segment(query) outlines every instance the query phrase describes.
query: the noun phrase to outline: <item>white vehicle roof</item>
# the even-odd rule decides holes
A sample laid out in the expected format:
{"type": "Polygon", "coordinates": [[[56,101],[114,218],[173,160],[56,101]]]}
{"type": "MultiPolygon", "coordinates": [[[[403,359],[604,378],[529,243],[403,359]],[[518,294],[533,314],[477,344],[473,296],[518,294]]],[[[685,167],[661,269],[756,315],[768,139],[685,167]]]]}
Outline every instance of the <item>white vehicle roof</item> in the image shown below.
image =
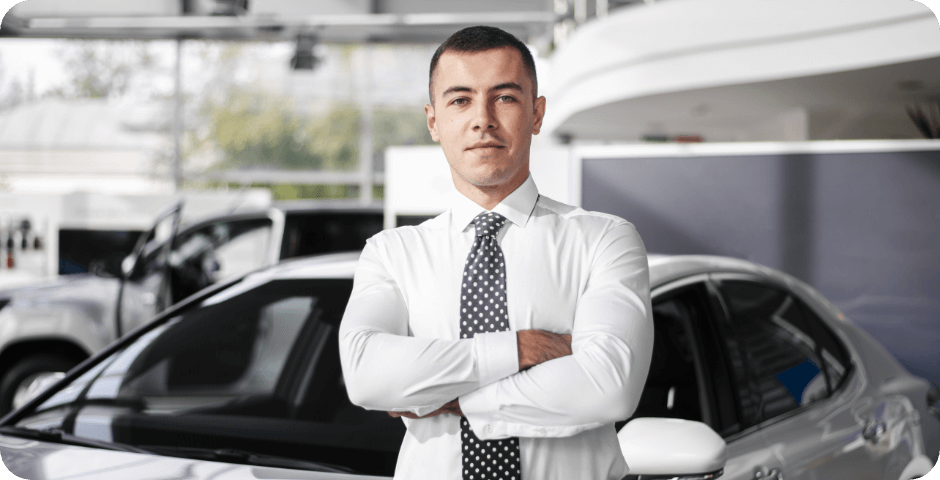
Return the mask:
{"type": "MultiPolygon", "coordinates": [[[[783,283],[791,283],[793,279],[784,273],[744,260],[727,257],[700,255],[668,255],[650,254],[649,259],[651,286],[656,287],[676,279],[696,274],[720,272],[745,273],[773,278],[783,283]]],[[[273,279],[332,278],[353,278],[360,252],[343,252],[289,260],[250,275],[245,280],[253,284],[273,279]]]]}

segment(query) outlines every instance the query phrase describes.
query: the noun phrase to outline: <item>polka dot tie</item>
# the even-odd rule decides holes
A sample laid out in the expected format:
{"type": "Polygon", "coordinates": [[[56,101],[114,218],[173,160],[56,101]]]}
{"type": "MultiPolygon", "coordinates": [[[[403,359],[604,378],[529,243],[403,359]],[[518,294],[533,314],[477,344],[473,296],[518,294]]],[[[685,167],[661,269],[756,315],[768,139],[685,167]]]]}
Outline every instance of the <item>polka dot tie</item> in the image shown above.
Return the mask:
{"type": "MultiPolygon", "coordinates": [[[[471,338],[478,333],[503,331],[509,329],[506,298],[505,265],[502,251],[495,236],[507,220],[497,213],[485,212],[474,218],[476,236],[466,261],[462,283],[460,325],[461,338],[471,338]]],[[[521,469],[519,439],[514,437],[500,440],[482,441],[471,431],[469,423],[465,418],[461,418],[463,480],[521,480],[521,469]]]]}

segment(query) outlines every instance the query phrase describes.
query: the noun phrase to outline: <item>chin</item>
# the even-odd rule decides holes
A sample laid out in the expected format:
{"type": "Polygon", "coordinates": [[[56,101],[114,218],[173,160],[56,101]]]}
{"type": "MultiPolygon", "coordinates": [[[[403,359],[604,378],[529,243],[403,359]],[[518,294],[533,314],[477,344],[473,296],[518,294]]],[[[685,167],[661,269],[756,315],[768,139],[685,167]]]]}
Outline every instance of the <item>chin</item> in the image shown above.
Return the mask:
{"type": "Polygon", "coordinates": [[[488,172],[475,175],[472,177],[464,177],[473,185],[481,187],[492,186],[496,186],[504,183],[508,181],[512,178],[512,175],[505,171],[495,171],[491,172],[488,172]]]}

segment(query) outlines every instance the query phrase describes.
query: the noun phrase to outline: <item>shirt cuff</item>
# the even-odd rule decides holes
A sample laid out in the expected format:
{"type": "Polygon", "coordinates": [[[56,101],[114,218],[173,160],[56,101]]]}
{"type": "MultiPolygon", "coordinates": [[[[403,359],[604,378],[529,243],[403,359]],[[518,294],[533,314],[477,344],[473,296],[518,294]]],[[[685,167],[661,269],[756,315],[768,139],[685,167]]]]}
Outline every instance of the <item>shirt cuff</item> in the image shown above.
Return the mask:
{"type": "Polygon", "coordinates": [[[572,436],[584,431],[604,426],[600,423],[594,423],[578,425],[555,426],[532,425],[507,422],[499,411],[502,407],[499,400],[500,383],[494,383],[480,388],[462,396],[458,400],[461,411],[468,422],[472,431],[480,440],[497,440],[512,437],[531,437],[535,438],[566,437],[572,436]]]}
{"type": "Polygon", "coordinates": [[[516,331],[492,332],[474,335],[473,342],[474,355],[477,360],[479,371],[479,384],[483,386],[519,372],[518,344],[516,331]]]}
{"type": "Polygon", "coordinates": [[[470,425],[471,430],[482,440],[505,438],[509,436],[505,430],[506,424],[499,419],[498,411],[500,406],[498,400],[498,384],[491,384],[480,388],[462,396],[458,400],[461,411],[470,425]]]}

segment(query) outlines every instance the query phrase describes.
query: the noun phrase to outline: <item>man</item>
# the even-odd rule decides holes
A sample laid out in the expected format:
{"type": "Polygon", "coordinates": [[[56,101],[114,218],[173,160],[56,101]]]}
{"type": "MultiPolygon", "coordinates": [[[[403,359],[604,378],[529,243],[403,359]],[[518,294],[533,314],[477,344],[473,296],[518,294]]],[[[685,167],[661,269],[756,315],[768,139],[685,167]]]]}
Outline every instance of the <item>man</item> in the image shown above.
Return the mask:
{"type": "Polygon", "coordinates": [[[407,427],[394,477],[400,479],[498,479],[529,480],[620,479],[628,473],[613,424],[634,412],[647,375],[652,347],[652,326],[646,251],[633,225],[618,217],[583,210],[540,196],[528,169],[531,136],[539,133],[546,99],[538,96],[534,62],[525,45],[506,32],[492,27],[472,27],[457,32],[441,45],[431,61],[429,88],[431,103],[424,108],[432,138],[440,142],[450,167],[456,190],[451,210],[422,224],[383,231],[369,240],[359,260],[352,294],[339,331],[342,363],[349,398],[357,405],[403,417],[407,427]]]}

